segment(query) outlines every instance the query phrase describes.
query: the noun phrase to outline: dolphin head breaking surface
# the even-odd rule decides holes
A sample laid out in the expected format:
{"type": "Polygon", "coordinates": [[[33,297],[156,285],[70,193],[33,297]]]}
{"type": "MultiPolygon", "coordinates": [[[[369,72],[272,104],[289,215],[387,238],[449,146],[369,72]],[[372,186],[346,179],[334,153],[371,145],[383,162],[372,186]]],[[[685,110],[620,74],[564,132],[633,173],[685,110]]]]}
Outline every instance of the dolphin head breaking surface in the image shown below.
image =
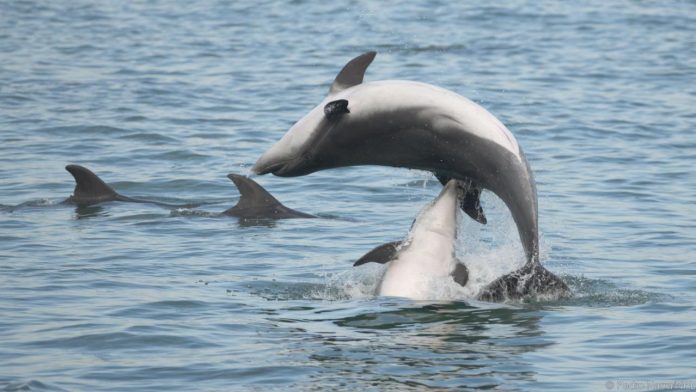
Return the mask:
{"type": "Polygon", "coordinates": [[[457,214],[459,189],[455,180],[451,180],[445,186],[438,197],[421,211],[414,222],[405,241],[388,243],[374,249],[357,261],[354,265],[359,265],[369,262],[388,263],[387,268],[377,289],[377,295],[403,297],[419,300],[433,299],[432,295],[444,279],[451,279],[463,286],[468,282],[468,269],[456,259],[455,248],[457,232],[457,214]]]}
{"type": "MultiPolygon", "coordinates": [[[[456,248],[458,233],[458,218],[457,209],[466,189],[460,181],[450,180],[445,186],[437,198],[421,210],[412,225],[406,240],[390,242],[376,247],[355,262],[354,267],[371,262],[386,264],[387,267],[376,290],[376,295],[405,297],[416,300],[434,300],[440,298],[443,289],[448,290],[448,279],[464,287],[469,283],[469,269],[456,255],[456,248]]],[[[477,291],[473,298],[484,301],[499,302],[509,300],[530,299],[553,300],[569,296],[570,292],[562,280],[547,270],[539,263],[527,263],[523,268],[502,276],[477,291]]]]}

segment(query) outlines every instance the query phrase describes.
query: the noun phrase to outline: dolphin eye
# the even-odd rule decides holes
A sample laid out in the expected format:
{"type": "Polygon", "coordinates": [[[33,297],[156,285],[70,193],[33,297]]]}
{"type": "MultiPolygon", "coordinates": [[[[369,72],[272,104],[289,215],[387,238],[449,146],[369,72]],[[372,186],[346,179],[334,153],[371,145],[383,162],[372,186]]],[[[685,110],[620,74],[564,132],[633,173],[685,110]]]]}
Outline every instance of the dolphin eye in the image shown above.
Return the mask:
{"type": "Polygon", "coordinates": [[[339,99],[341,100],[331,101],[325,105],[324,110],[325,115],[328,120],[334,120],[339,118],[346,113],[350,113],[348,106],[348,101],[344,99],[339,99]]]}

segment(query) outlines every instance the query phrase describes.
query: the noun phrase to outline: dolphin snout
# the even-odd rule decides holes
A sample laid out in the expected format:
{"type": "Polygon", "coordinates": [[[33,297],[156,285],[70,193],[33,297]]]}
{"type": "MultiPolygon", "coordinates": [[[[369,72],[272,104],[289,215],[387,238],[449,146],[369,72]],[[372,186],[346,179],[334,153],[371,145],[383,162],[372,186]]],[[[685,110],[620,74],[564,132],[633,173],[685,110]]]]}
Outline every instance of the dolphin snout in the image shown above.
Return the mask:
{"type": "Polygon", "coordinates": [[[261,175],[272,173],[279,170],[285,164],[281,162],[268,165],[257,161],[251,169],[254,174],[261,175]]]}
{"type": "Polygon", "coordinates": [[[285,154],[279,153],[272,148],[272,149],[263,154],[256,162],[251,169],[254,174],[261,175],[271,173],[275,174],[283,168],[289,161],[289,157],[285,154]]]}

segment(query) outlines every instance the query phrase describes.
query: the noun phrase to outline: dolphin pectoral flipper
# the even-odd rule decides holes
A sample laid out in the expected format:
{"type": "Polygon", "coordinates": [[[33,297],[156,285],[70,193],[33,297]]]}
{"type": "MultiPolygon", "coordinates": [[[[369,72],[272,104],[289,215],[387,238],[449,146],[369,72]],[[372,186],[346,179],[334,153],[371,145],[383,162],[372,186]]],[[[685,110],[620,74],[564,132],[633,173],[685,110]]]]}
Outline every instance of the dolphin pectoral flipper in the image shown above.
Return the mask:
{"type": "Polygon", "coordinates": [[[479,300],[497,302],[503,301],[510,298],[514,300],[529,297],[542,297],[557,298],[570,297],[572,293],[566,284],[558,277],[546,269],[539,262],[530,262],[520,269],[512,272],[497,279],[484,288],[477,296],[479,300]]]}
{"type": "Polygon", "coordinates": [[[468,268],[460,261],[458,259],[452,274],[452,276],[455,282],[462,286],[466,286],[468,279],[468,268]]]}
{"type": "Polygon", "coordinates": [[[83,166],[71,164],[64,168],[74,177],[76,184],[72,196],[67,200],[79,205],[87,205],[116,200],[127,201],[128,198],[120,195],[93,172],[83,166]]]}
{"type": "Polygon", "coordinates": [[[486,224],[487,220],[482,208],[480,204],[480,197],[482,188],[478,186],[472,184],[465,192],[464,196],[460,203],[460,206],[464,212],[476,221],[482,224],[486,224]]]}
{"type": "Polygon", "coordinates": [[[392,242],[386,243],[378,246],[373,249],[356,261],[353,266],[358,266],[370,262],[374,262],[384,264],[394,259],[397,253],[398,248],[402,245],[402,241],[394,241],[392,242]]]}
{"type": "MultiPolygon", "coordinates": [[[[458,186],[464,195],[460,199],[460,208],[474,220],[482,224],[486,224],[487,220],[480,203],[480,198],[482,187],[473,182],[471,179],[458,181],[458,186]]],[[[436,177],[443,186],[453,177],[445,176],[447,175],[435,174],[436,177]]]]}

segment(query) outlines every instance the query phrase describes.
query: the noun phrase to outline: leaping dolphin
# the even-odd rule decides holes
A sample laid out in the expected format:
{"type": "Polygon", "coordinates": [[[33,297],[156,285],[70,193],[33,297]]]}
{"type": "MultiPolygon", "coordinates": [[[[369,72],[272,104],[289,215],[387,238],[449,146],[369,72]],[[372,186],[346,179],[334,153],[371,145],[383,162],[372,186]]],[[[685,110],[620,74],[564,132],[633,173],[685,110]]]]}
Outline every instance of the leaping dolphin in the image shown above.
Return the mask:
{"type": "Polygon", "coordinates": [[[457,214],[459,189],[456,180],[450,180],[435,200],[421,211],[413,223],[406,240],[392,242],[379,246],[372,250],[355,262],[354,267],[368,262],[389,263],[377,290],[377,295],[403,297],[419,300],[430,300],[436,286],[444,280],[451,277],[457,283],[463,286],[468,282],[468,268],[455,257],[455,244],[457,233],[457,214]]]}
{"type": "Polygon", "coordinates": [[[353,59],[344,66],[335,79],[326,98],[316,107],[290,128],[288,132],[259,158],[252,169],[257,174],[272,173],[279,176],[299,176],[325,169],[357,165],[381,165],[425,170],[433,172],[444,185],[451,178],[459,180],[467,187],[460,206],[468,215],[482,223],[487,222],[479,201],[481,189],[488,189],[501,198],[510,210],[517,227],[528,263],[520,270],[501,278],[493,284],[504,289],[505,298],[520,298],[530,293],[517,275],[541,274],[561,294],[567,295],[571,292],[564,283],[541,266],[539,259],[537,196],[533,174],[522,150],[512,133],[495,117],[481,106],[454,92],[428,84],[409,81],[380,81],[363,83],[364,74],[377,52],[367,52],[353,59]]]}

